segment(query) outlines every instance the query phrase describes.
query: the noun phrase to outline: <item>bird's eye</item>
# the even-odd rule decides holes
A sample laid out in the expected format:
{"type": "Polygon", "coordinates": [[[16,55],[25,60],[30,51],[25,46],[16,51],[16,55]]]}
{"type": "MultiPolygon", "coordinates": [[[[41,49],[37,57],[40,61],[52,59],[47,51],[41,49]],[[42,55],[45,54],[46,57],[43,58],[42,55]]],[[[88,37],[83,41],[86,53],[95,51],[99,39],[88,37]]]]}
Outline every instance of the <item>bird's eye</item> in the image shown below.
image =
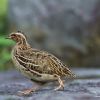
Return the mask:
{"type": "Polygon", "coordinates": [[[10,36],[14,37],[17,35],[13,34],[10,36]]]}

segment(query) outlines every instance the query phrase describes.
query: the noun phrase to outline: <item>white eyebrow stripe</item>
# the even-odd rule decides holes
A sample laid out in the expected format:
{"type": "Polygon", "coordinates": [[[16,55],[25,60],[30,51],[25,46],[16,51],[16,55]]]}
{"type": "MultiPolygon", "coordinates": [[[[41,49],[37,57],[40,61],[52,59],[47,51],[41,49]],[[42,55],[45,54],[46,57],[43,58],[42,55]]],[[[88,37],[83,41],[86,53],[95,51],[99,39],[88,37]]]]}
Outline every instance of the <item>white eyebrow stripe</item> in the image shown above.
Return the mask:
{"type": "Polygon", "coordinates": [[[20,35],[25,38],[27,38],[21,33],[16,33],[14,34],[20,35]]]}

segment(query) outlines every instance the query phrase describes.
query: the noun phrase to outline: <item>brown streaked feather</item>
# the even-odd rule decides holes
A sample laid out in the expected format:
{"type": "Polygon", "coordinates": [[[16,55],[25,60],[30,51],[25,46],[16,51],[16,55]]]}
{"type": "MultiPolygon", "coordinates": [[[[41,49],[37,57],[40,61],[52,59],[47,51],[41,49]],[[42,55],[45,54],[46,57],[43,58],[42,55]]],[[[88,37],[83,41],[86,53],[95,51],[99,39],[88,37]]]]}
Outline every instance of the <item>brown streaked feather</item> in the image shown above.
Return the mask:
{"type": "Polygon", "coordinates": [[[51,54],[47,53],[48,52],[40,51],[35,49],[35,50],[31,48],[30,50],[30,47],[28,51],[28,48],[27,50],[23,50],[23,52],[19,52],[21,51],[17,52],[20,54],[18,56],[17,54],[18,60],[19,58],[22,62],[26,63],[26,66],[30,68],[32,69],[30,70],[34,70],[40,73],[45,74],[43,73],[48,74],[56,74],[60,76],[67,76],[74,77],[74,74],[69,70],[71,69],[67,68],[64,64],[62,64],[60,60],[51,54]],[[30,51],[31,52],[26,52],[29,51],[30,51]]]}
{"type": "Polygon", "coordinates": [[[59,75],[59,76],[74,77],[74,75],[68,67],[66,67],[63,63],[61,63],[61,61],[59,59],[52,55],[51,55],[47,58],[50,66],[50,67],[52,67],[51,69],[53,69],[52,71],[53,71],[53,73],[57,74],[57,75],[59,75]],[[54,69],[53,68],[54,68],[54,69]]]}

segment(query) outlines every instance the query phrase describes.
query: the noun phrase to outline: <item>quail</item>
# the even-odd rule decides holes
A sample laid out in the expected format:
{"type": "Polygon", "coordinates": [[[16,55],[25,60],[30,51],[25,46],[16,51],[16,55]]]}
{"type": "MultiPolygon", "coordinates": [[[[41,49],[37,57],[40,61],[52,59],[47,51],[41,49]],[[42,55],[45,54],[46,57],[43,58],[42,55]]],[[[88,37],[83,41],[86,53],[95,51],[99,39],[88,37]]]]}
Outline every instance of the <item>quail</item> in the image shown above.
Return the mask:
{"type": "MultiPolygon", "coordinates": [[[[21,73],[34,82],[39,83],[46,83],[51,82],[58,81],[59,85],[58,87],[53,90],[57,90],[65,88],[64,87],[64,83],[62,79],[64,78],[68,79],[66,78],[74,78],[75,76],[74,72],[73,74],[72,72],[66,65],[61,62],[61,60],[60,60],[52,54],[45,51],[43,51],[36,49],[32,48],[28,42],[27,43],[27,38],[25,34],[23,32],[19,31],[15,32],[14,32],[10,34],[10,35],[6,38],[11,39],[16,42],[16,45],[13,47],[12,52],[12,60],[14,63],[16,67],[21,73]]],[[[32,93],[34,91],[39,90],[39,87],[38,89],[33,87],[32,88],[25,90],[21,91],[21,93],[26,95],[32,93]]]]}

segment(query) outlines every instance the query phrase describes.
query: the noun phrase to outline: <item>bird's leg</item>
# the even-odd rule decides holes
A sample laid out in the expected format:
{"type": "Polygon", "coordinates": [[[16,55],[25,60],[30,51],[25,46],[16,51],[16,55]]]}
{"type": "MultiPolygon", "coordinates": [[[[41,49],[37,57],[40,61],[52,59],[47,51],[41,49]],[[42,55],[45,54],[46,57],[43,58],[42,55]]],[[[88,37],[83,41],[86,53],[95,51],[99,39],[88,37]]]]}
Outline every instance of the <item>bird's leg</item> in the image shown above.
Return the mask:
{"type": "Polygon", "coordinates": [[[36,91],[40,89],[40,86],[36,87],[33,86],[32,88],[23,90],[24,91],[19,91],[18,95],[30,95],[31,93],[36,91]]]}
{"type": "Polygon", "coordinates": [[[55,90],[63,89],[64,91],[64,84],[60,77],[61,76],[56,75],[58,79],[59,85],[58,87],[53,90],[57,91],[55,90]]]}

